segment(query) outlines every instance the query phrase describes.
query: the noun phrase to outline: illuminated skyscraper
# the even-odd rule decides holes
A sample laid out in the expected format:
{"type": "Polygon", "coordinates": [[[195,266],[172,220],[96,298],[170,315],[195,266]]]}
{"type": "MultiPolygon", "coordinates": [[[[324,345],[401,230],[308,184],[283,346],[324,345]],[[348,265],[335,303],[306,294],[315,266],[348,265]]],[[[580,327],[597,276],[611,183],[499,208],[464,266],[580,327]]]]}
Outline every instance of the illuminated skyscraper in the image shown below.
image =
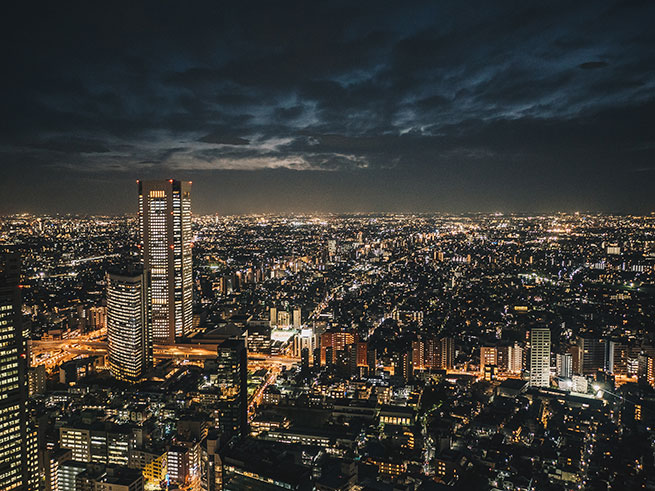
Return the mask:
{"type": "Polygon", "coordinates": [[[530,338],[530,374],[529,385],[535,387],[549,387],[550,383],[550,361],[551,339],[550,329],[546,328],[532,328],[530,338]]]}
{"type": "Polygon", "coordinates": [[[26,348],[25,341],[26,333],[23,332],[19,280],[20,262],[18,256],[11,254],[0,255],[0,465],[0,490],[25,490],[33,488],[31,478],[28,473],[29,432],[27,426],[27,413],[26,402],[27,394],[26,371],[26,348]]]}
{"type": "Polygon", "coordinates": [[[155,343],[171,343],[188,333],[192,326],[192,258],[191,203],[191,182],[172,180],[139,181],[139,220],[144,268],[151,273],[151,291],[153,338],[155,343]]]}
{"type": "Polygon", "coordinates": [[[109,365],[112,375],[117,379],[136,383],[152,365],[152,327],[149,317],[149,307],[150,303],[148,283],[148,273],[140,272],[120,274],[110,273],[107,277],[107,326],[109,365]]]}
{"type": "Polygon", "coordinates": [[[221,432],[232,437],[241,438],[245,437],[247,433],[247,354],[244,339],[227,339],[217,348],[217,355],[218,383],[220,390],[218,406],[219,412],[219,423],[221,432]]]}

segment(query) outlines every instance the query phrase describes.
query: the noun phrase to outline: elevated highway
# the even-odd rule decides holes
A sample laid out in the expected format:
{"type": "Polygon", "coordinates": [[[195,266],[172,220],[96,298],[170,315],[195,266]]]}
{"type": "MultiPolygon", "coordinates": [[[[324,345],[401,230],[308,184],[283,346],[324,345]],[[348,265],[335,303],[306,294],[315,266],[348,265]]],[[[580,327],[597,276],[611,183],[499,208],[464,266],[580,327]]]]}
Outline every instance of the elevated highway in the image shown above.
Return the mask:
{"type": "MultiPolygon", "coordinates": [[[[63,353],[75,355],[103,355],[107,353],[107,342],[96,340],[83,340],[74,338],[62,340],[29,340],[30,350],[33,356],[45,355],[46,360],[56,353],[63,353]]],[[[153,348],[153,355],[155,359],[177,359],[198,360],[211,359],[216,357],[218,344],[171,344],[167,345],[155,344],[153,348]]],[[[249,361],[264,364],[275,364],[289,367],[301,360],[297,358],[278,355],[270,355],[262,353],[249,353],[249,361]]]]}

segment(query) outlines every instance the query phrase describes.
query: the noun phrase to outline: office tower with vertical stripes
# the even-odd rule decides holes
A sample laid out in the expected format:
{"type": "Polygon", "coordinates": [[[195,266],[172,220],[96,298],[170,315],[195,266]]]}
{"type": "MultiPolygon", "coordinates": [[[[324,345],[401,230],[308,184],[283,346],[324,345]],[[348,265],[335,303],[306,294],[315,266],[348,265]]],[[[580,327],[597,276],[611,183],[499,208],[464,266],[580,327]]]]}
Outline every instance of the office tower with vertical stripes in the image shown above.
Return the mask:
{"type": "Polygon", "coordinates": [[[107,328],[109,365],[111,373],[116,379],[134,383],[139,381],[152,366],[153,359],[152,342],[152,327],[150,319],[150,300],[149,277],[147,271],[134,271],[132,272],[108,273],[107,278],[107,328]]]}
{"type": "Polygon", "coordinates": [[[30,452],[33,442],[33,434],[28,425],[26,366],[27,366],[26,345],[27,332],[24,332],[22,320],[22,302],[19,282],[20,274],[20,258],[14,254],[2,254],[0,258],[0,490],[21,490],[36,489],[30,471],[30,452]]]}
{"type": "Polygon", "coordinates": [[[550,383],[550,365],[551,343],[551,333],[549,328],[532,328],[530,336],[530,374],[529,385],[535,387],[549,387],[550,383]]]}
{"type": "Polygon", "coordinates": [[[219,414],[219,424],[222,434],[242,440],[248,433],[247,428],[248,399],[247,388],[247,350],[243,339],[227,339],[217,347],[217,379],[220,391],[217,407],[219,414]]]}
{"type": "Polygon", "coordinates": [[[192,326],[192,258],[191,203],[191,181],[170,180],[138,181],[139,205],[139,222],[144,270],[150,271],[151,283],[151,315],[153,330],[153,339],[155,343],[173,343],[176,339],[188,334],[192,326]]]}

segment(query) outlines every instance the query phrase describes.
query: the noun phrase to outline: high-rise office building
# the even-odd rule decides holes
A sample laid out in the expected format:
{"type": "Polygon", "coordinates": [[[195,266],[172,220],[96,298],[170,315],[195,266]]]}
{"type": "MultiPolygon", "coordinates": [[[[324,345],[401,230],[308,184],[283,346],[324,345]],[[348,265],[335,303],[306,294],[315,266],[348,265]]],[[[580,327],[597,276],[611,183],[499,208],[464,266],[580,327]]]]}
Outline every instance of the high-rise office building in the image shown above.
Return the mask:
{"type": "Polygon", "coordinates": [[[73,459],[77,461],[121,465],[128,465],[130,449],[136,445],[130,428],[125,428],[118,425],[114,426],[108,425],[103,426],[94,425],[74,424],[69,426],[63,426],[59,428],[59,444],[60,448],[71,450],[73,459]]]}
{"type": "Polygon", "coordinates": [[[172,180],[138,181],[139,199],[139,221],[144,268],[151,273],[151,314],[154,341],[160,343],[172,343],[177,338],[186,335],[192,327],[192,256],[191,203],[191,182],[172,180]]]}
{"type": "Polygon", "coordinates": [[[219,425],[222,433],[239,439],[245,437],[247,433],[247,354],[244,339],[226,339],[217,349],[217,379],[220,391],[218,404],[219,414],[219,425]]]}
{"type": "Polygon", "coordinates": [[[581,375],[595,375],[598,370],[602,370],[606,368],[606,341],[602,339],[590,337],[579,337],[577,344],[577,363],[575,363],[577,369],[577,373],[581,375]]]}
{"type": "Polygon", "coordinates": [[[13,254],[2,254],[0,258],[0,490],[24,490],[31,489],[32,476],[28,473],[29,434],[26,403],[27,395],[26,368],[26,334],[23,330],[21,309],[22,303],[19,284],[20,270],[20,258],[13,254]]]}
{"type": "Polygon", "coordinates": [[[508,365],[507,370],[512,373],[521,373],[523,366],[523,347],[517,343],[513,344],[515,345],[509,347],[508,361],[508,365]]]}
{"type": "Polygon", "coordinates": [[[645,384],[655,386],[655,358],[645,353],[641,353],[638,358],[638,380],[641,384],[645,384]]]}
{"type": "Polygon", "coordinates": [[[572,357],[571,353],[561,353],[556,355],[556,373],[558,377],[569,379],[573,376],[573,370],[572,368],[573,364],[572,357]]]}
{"type": "Polygon", "coordinates": [[[441,369],[452,369],[454,365],[455,354],[454,343],[454,339],[450,337],[441,338],[441,369]]]}
{"type": "Polygon", "coordinates": [[[147,271],[112,273],[107,274],[107,318],[108,354],[110,371],[116,379],[132,382],[137,382],[143,377],[146,371],[152,367],[153,356],[152,349],[152,325],[149,317],[150,313],[149,278],[147,271]]]}
{"type": "Polygon", "coordinates": [[[530,374],[529,385],[535,387],[549,387],[550,383],[550,361],[551,339],[550,329],[546,328],[532,328],[530,336],[530,374]]]}

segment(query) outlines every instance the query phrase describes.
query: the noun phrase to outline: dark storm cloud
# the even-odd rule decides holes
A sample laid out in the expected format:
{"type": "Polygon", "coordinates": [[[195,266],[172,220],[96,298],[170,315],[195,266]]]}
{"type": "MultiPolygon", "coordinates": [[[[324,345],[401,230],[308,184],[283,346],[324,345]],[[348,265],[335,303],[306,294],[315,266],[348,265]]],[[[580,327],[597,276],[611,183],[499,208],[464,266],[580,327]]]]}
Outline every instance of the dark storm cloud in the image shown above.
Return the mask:
{"type": "Polygon", "coordinates": [[[200,142],[217,144],[226,145],[249,145],[249,140],[242,138],[234,136],[227,135],[221,132],[214,132],[209,134],[208,134],[198,140],[200,142]]]}
{"type": "Polygon", "coordinates": [[[565,209],[573,207],[646,211],[655,205],[644,176],[652,175],[655,152],[655,34],[650,24],[655,8],[652,2],[548,2],[543,4],[498,2],[434,2],[426,0],[383,5],[378,2],[207,2],[69,3],[66,9],[51,3],[13,5],[4,16],[4,64],[13,75],[0,78],[3,103],[0,109],[0,160],[4,174],[2,211],[56,207],[60,211],[93,210],[112,211],[133,210],[132,179],[165,176],[196,177],[196,211],[359,210],[565,209]],[[59,196],[56,191],[65,183],[88,191],[59,196]],[[111,189],[117,199],[105,199],[111,189]]]}
{"type": "Polygon", "coordinates": [[[98,140],[69,137],[64,137],[62,138],[50,139],[42,142],[34,143],[27,146],[36,149],[40,149],[48,151],[59,152],[66,154],[77,153],[105,153],[110,151],[108,147],[102,142],[98,140]]]}
{"type": "Polygon", "coordinates": [[[591,61],[589,62],[585,62],[578,65],[580,69],[581,68],[586,70],[593,69],[604,68],[608,66],[609,65],[605,62],[601,61],[591,61]]]}

